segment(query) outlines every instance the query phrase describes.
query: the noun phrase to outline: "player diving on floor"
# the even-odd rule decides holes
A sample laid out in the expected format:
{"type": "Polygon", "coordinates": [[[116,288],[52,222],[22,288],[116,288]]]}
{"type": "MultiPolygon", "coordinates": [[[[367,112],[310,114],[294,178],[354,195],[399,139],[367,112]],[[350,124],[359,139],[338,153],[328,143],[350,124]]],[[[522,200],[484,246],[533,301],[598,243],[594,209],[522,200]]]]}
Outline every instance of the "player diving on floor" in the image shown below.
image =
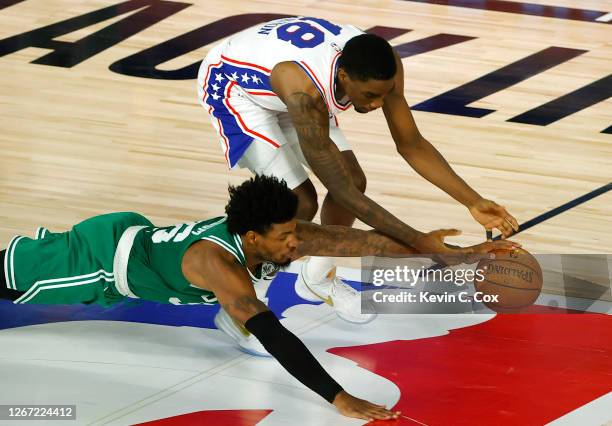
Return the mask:
{"type": "MultiPolygon", "coordinates": [[[[300,340],[283,326],[277,318],[256,295],[253,282],[303,256],[397,256],[418,254],[417,250],[375,231],[365,231],[337,225],[320,225],[295,219],[299,200],[285,183],[273,177],[259,175],[238,186],[229,188],[229,201],[225,208],[226,216],[159,228],[138,213],[112,213],[87,219],[66,232],[54,233],[40,227],[34,238],[15,236],[0,254],[0,298],[9,299],[15,304],[97,304],[109,306],[129,298],[176,304],[221,304],[222,309],[215,323],[248,350],[256,342],[300,382],[334,405],[342,415],[370,420],[394,418],[400,414],[351,395],[328,374],[300,340]],[[242,327],[250,333],[250,339],[243,336],[242,327]]],[[[510,241],[495,241],[464,248],[454,247],[455,263],[472,262],[495,249],[515,249],[518,245],[510,241]]]]}

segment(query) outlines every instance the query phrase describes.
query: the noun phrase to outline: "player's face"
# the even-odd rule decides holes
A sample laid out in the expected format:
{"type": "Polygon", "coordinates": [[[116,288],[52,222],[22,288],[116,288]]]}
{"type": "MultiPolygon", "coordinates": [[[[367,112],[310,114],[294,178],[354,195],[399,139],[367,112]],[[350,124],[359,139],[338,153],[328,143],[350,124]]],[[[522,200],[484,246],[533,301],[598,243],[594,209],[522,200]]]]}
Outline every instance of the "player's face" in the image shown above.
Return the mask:
{"type": "Polygon", "coordinates": [[[285,266],[294,260],[297,249],[298,243],[296,232],[297,221],[294,219],[288,222],[280,224],[273,224],[271,228],[264,234],[260,235],[258,247],[259,254],[262,258],[280,265],[285,266]]]}
{"type": "Polygon", "coordinates": [[[353,80],[345,72],[341,78],[341,82],[345,92],[353,104],[355,110],[360,113],[368,113],[383,106],[385,96],[391,93],[395,87],[394,79],[386,80],[379,80],[371,79],[366,81],[362,81],[357,79],[353,80]]]}

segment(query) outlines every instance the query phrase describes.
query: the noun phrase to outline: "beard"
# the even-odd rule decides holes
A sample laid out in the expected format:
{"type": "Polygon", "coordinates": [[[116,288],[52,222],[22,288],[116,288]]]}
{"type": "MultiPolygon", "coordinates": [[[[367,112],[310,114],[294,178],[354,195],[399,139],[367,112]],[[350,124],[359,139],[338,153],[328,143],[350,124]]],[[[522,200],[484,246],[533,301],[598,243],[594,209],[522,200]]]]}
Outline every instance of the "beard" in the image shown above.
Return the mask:
{"type": "Polygon", "coordinates": [[[292,261],[292,259],[290,258],[284,262],[275,262],[276,264],[277,265],[281,267],[285,267],[289,266],[292,261]]]}

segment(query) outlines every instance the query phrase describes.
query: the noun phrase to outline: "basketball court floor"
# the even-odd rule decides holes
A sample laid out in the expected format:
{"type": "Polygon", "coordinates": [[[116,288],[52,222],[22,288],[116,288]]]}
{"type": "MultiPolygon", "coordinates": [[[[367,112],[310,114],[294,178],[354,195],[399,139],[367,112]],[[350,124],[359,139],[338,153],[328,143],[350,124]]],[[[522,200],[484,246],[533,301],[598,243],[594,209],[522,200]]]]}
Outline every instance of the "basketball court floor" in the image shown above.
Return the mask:
{"type": "MultiPolygon", "coordinates": [[[[349,23],[387,38],[403,58],[406,96],[420,129],[464,179],[485,196],[501,203],[525,226],[514,238],[533,254],[543,256],[544,289],[535,305],[522,315],[501,315],[473,306],[478,313],[382,315],[362,327],[339,320],[327,305],[303,301],[292,290],[298,264],[261,290],[284,325],[300,337],[330,373],[352,394],[402,411],[403,417],[376,425],[604,425],[612,421],[612,271],[612,198],[609,193],[612,167],[612,2],[600,0],[485,0],[280,1],[198,0],[0,0],[0,249],[15,235],[33,235],[39,225],[60,232],[91,216],[116,211],[137,211],[161,226],[223,214],[228,184],[238,184],[250,175],[247,170],[228,170],[208,116],[198,103],[195,80],[198,64],[215,43],[246,27],[283,16],[302,15],[349,23]]],[[[127,302],[105,310],[96,306],[36,306],[0,301],[0,405],[76,405],[76,420],[54,421],[58,425],[359,425],[365,421],[346,418],[286,373],[275,360],[252,357],[237,350],[212,322],[218,307],[127,302]]],[[[368,195],[416,229],[460,228],[464,234],[449,241],[466,246],[483,240],[483,231],[464,208],[420,177],[398,156],[381,112],[361,115],[349,110],[338,118],[368,178],[368,195]]],[[[343,259],[338,272],[360,289],[359,259],[343,259]]],[[[44,424],[44,421],[0,420],[0,424],[44,424]]],[[[321,197],[326,193],[316,178],[312,179],[321,197]]]]}

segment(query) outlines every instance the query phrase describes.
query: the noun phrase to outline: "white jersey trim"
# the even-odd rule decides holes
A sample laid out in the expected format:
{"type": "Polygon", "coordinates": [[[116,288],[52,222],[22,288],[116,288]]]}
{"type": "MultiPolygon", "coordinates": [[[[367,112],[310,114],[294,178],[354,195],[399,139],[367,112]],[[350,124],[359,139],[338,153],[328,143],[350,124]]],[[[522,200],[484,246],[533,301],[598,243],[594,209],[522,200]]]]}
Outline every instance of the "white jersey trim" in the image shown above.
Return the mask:
{"type": "Polygon", "coordinates": [[[130,253],[136,236],[139,231],[147,226],[131,226],[125,230],[120,239],[114,256],[113,265],[113,269],[115,280],[115,286],[119,293],[125,297],[136,299],[140,298],[134,294],[129,287],[128,283],[127,270],[130,253]]]}

